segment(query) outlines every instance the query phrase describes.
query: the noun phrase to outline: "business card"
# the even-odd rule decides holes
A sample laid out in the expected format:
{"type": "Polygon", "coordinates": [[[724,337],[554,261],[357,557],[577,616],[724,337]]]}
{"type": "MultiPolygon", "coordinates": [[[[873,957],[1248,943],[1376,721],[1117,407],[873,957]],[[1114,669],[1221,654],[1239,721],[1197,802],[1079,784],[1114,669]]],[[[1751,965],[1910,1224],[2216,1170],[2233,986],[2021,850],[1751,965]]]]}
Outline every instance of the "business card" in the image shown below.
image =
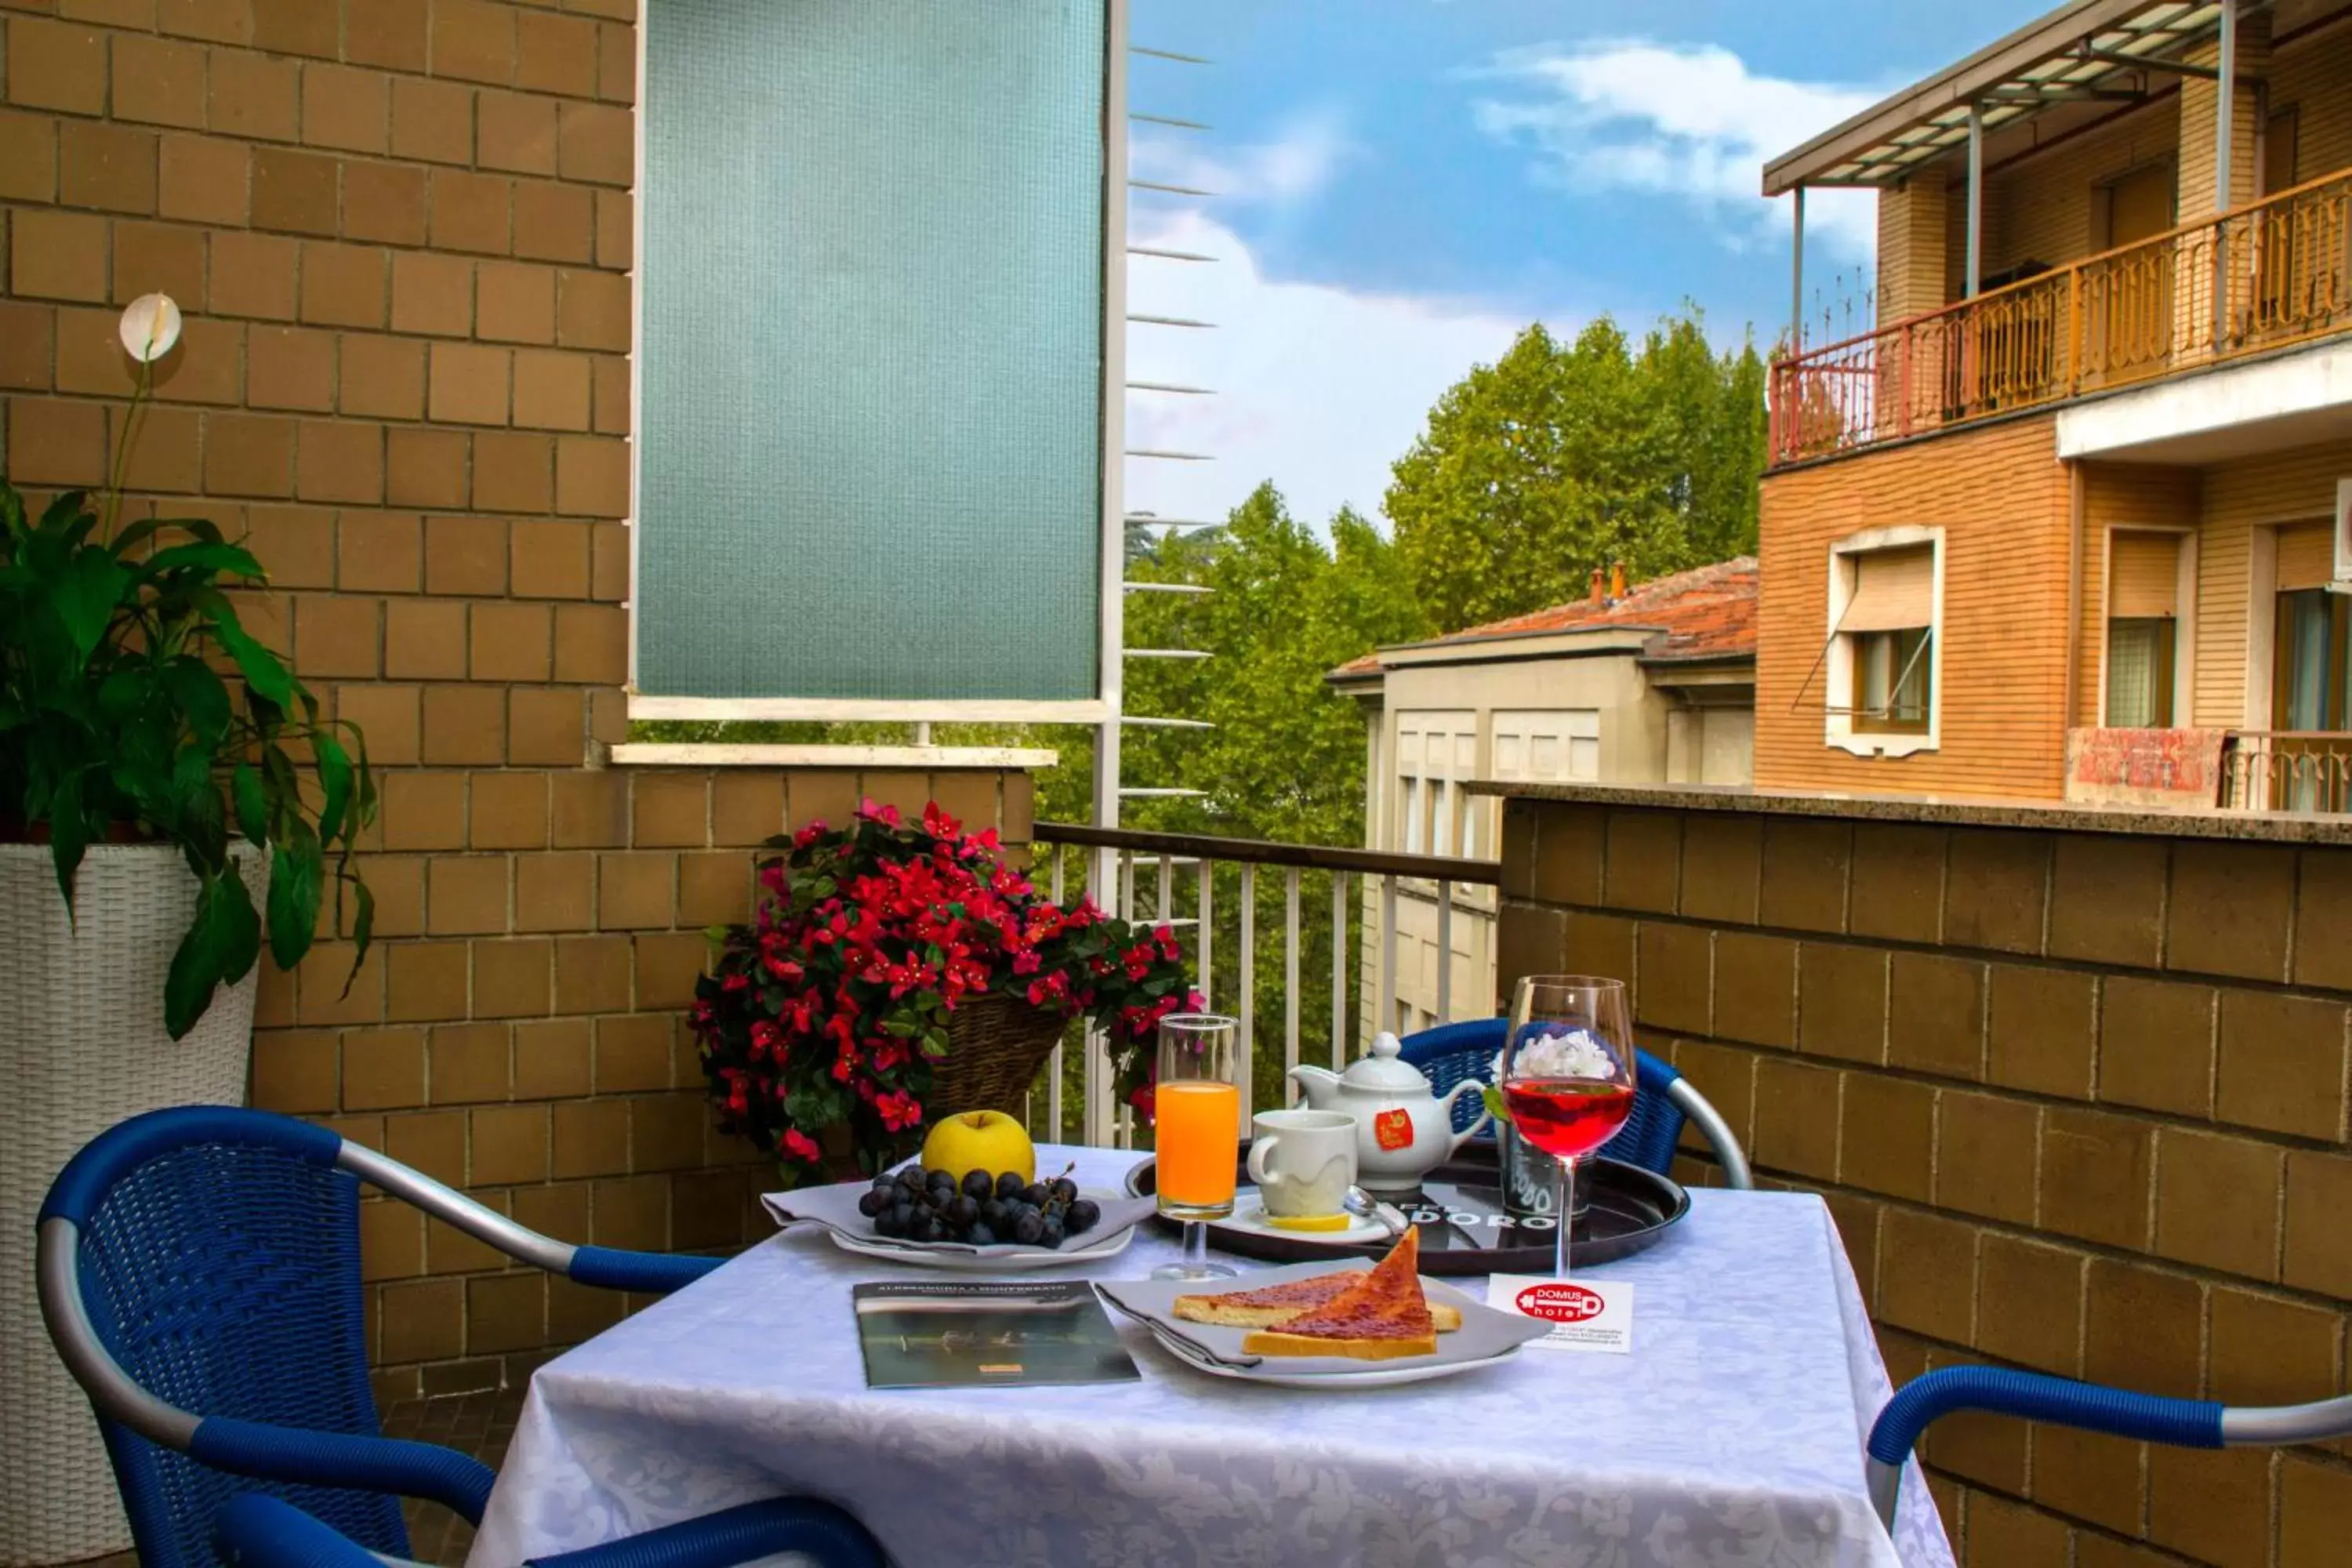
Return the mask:
{"type": "Polygon", "coordinates": [[[1488,1278],[1487,1305],[1496,1310],[1549,1322],[1551,1328],[1545,1337],[1529,1342],[1537,1349],[1625,1354],[1631,1348],[1634,1286],[1622,1280],[1560,1280],[1543,1276],[1496,1274],[1488,1278]]]}

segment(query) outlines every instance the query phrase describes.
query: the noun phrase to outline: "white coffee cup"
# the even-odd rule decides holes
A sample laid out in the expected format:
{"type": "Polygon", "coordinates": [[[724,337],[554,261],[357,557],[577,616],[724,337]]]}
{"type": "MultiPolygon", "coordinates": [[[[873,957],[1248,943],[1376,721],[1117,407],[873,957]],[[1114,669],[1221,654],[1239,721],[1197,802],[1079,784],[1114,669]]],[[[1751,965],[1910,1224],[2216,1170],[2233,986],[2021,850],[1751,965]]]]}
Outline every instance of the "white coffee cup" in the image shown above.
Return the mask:
{"type": "Polygon", "coordinates": [[[1342,1112],[1287,1108],[1256,1113],[1246,1167],[1267,1214],[1286,1217],[1322,1216],[1340,1213],[1345,1192],[1356,1181],[1358,1130],[1354,1117],[1342,1112]]]}

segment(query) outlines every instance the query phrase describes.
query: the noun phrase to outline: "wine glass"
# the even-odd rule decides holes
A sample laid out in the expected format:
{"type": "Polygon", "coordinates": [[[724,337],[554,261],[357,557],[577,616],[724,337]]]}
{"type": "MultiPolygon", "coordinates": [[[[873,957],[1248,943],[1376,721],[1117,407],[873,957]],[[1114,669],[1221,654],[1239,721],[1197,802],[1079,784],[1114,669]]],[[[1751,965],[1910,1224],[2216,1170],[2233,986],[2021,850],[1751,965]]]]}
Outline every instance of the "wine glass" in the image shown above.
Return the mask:
{"type": "Polygon", "coordinates": [[[1575,1162],[1599,1148],[1621,1129],[1634,1105],[1638,1055],[1633,1039],[1624,984],[1617,980],[1588,976],[1557,975],[1523,977],[1515,988],[1508,1038],[1496,1076],[1517,1135],[1557,1158],[1559,1172],[1555,1215],[1555,1278],[1568,1279],[1575,1162]]]}
{"type": "Polygon", "coordinates": [[[1234,1077],[1237,1035],[1236,1019],[1210,1014],[1176,1014],[1159,1025],[1154,1112],[1157,1203],[1160,1214],[1182,1223],[1183,1261],[1154,1269],[1152,1278],[1192,1280],[1234,1276],[1234,1268],[1207,1260],[1207,1222],[1231,1215],[1236,1190],[1240,1096],[1234,1077]]]}

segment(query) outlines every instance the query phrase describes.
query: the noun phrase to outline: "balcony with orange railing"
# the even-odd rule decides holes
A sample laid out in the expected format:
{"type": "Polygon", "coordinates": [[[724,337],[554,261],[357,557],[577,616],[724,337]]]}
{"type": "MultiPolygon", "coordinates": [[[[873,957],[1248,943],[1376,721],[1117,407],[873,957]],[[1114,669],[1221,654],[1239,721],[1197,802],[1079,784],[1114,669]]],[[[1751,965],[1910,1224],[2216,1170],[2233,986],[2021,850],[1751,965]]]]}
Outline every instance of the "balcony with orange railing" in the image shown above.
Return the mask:
{"type": "Polygon", "coordinates": [[[2240,209],[2024,279],[1962,301],[1780,360],[1772,370],[1770,441],[1775,466],[1834,456],[2352,331],[2352,170],[2341,170],[2240,209]]]}

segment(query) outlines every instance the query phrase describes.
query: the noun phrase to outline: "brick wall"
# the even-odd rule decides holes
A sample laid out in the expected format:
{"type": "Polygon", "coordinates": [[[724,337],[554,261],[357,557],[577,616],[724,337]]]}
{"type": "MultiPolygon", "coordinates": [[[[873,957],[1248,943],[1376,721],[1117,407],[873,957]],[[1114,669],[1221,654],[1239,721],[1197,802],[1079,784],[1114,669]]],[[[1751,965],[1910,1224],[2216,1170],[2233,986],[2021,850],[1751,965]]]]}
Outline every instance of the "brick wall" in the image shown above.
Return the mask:
{"type": "MultiPolygon", "coordinates": [[[[2345,1391],[2344,1299],[2352,1289],[2352,1163],[2346,1148],[2347,1008],[2352,1002],[2352,848],[1750,812],[1513,799],[1506,806],[1497,983],[1560,969],[1628,977],[1643,1042],[1675,1060],[1732,1121],[1766,1182],[1822,1191],[1837,1217],[1898,1381],[1937,1365],[1983,1360],[2242,1405],[2318,1400],[2345,1391]]],[[[2352,1447],[2187,1453],[1981,1416],[1937,1426],[1925,1449],[1936,1494],[1969,1567],[2210,1563],[2307,1568],[2341,1563],[2352,1517],[2352,1447]]]]}
{"type": "MultiPolygon", "coordinates": [[[[348,947],[329,942],[294,976],[265,984],[253,1066],[256,1103],[320,1118],[566,1239],[655,1247],[725,1247],[745,1237],[760,1172],[708,1131],[678,1013],[700,959],[699,927],[743,910],[751,844],[789,824],[844,815],[861,790],[915,807],[928,795],[1026,837],[1026,775],[593,770],[591,752],[625,734],[635,0],[0,0],[6,104],[0,108],[0,372],[9,472],[36,489],[100,482],[131,382],[113,332],[120,305],[151,289],[170,292],[189,314],[130,469],[134,500],[251,533],[277,590],[244,607],[339,715],[360,721],[383,776],[383,815],[365,871],[380,900],[380,944],[345,999],[348,947]]],[[[499,1268],[495,1256],[398,1207],[370,1206],[365,1225],[373,1343],[390,1393],[479,1386],[610,1321],[617,1300],[499,1268]]]]}

